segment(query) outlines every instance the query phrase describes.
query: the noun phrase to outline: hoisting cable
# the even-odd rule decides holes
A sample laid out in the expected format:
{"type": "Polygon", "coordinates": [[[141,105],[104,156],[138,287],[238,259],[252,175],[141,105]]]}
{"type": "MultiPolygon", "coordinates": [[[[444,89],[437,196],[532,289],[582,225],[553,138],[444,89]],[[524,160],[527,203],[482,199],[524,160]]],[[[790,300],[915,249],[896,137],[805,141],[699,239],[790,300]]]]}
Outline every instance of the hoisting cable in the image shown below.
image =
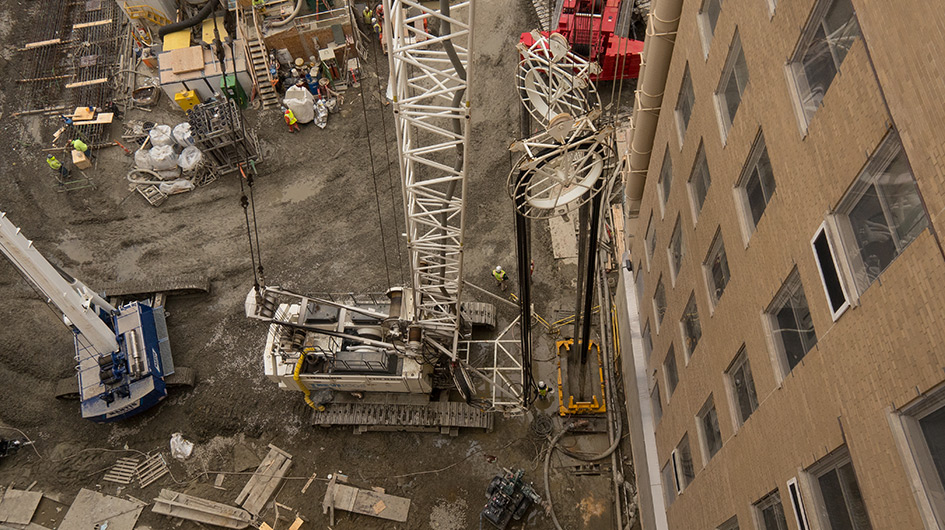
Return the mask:
{"type": "MultiPolygon", "coordinates": [[[[364,94],[364,82],[360,84],[360,92],[364,125],[372,174],[372,179],[374,188],[379,230],[381,237],[382,251],[384,255],[384,261],[387,279],[388,290],[392,287],[389,264],[389,260],[386,248],[386,239],[384,234],[376,171],[373,155],[373,150],[369,124],[367,116],[366,105],[364,94]]],[[[373,46],[372,51],[376,52],[373,46]]]]}
{"type": "Polygon", "coordinates": [[[250,252],[251,261],[254,278],[254,290],[258,293],[260,290],[260,282],[256,267],[256,257],[254,251],[254,244],[250,226],[249,211],[249,200],[245,192],[243,181],[243,176],[244,176],[242,164],[240,164],[239,167],[241,173],[240,184],[241,191],[240,204],[244,211],[245,223],[250,252]]]}
{"type": "Polygon", "coordinates": [[[265,284],[264,269],[262,262],[261,255],[257,222],[255,207],[254,192],[254,176],[257,174],[254,161],[250,158],[249,163],[253,172],[248,174],[244,173],[241,165],[241,172],[245,176],[249,189],[250,207],[252,211],[253,234],[255,239],[256,259],[257,263],[258,273],[261,283],[265,284]]]}

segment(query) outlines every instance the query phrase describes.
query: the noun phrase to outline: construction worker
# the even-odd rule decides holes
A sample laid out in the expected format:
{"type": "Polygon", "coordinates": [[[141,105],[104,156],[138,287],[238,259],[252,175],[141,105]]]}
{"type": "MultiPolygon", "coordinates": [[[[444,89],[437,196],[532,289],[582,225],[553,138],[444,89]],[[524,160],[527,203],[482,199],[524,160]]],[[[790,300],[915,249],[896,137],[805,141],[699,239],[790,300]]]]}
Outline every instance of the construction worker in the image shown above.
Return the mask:
{"type": "Polygon", "coordinates": [[[371,22],[373,30],[377,35],[381,35],[382,34],[382,30],[381,21],[377,18],[376,17],[371,19],[371,22]]]}
{"type": "Polygon", "coordinates": [[[503,291],[507,290],[507,286],[506,282],[507,278],[507,274],[506,273],[501,266],[496,266],[492,273],[493,276],[501,290],[503,291]]]}
{"type": "Polygon", "coordinates": [[[297,123],[297,119],[294,114],[292,110],[287,108],[283,106],[284,117],[285,121],[288,126],[290,134],[291,133],[301,130],[297,123]]]}
{"type": "Polygon", "coordinates": [[[58,172],[61,178],[61,181],[63,181],[69,177],[70,173],[68,169],[59,161],[52,154],[48,154],[46,159],[47,163],[51,169],[58,172]]]}
{"type": "Polygon", "coordinates": [[[538,389],[538,394],[539,398],[543,400],[548,398],[547,397],[549,390],[545,382],[540,380],[537,385],[538,389]]]}
{"type": "Polygon", "coordinates": [[[95,158],[90,151],[88,145],[80,139],[77,138],[71,141],[72,148],[86,155],[90,159],[95,158]]]}
{"type": "Polygon", "coordinates": [[[371,25],[374,15],[372,10],[369,6],[365,5],[364,11],[362,13],[364,23],[366,27],[371,25]]]}
{"type": "Polygon", "coordinates": [[[252,7],[259,10],[261,15],[266,15],[266,0],[252,0],[252,7]]]}

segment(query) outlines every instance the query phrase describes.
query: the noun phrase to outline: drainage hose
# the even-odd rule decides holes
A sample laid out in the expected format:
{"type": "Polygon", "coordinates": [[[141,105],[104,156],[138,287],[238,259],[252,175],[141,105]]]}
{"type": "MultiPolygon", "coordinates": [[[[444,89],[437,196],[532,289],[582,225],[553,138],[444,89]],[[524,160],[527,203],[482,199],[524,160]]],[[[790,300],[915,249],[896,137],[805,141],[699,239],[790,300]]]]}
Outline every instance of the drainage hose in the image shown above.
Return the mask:
{"type": "Polygon", "coordinates": [[[164,35],[192,27],[203,21],[213,12],[215,7],[219,4],[219,0],[208,0],[207,2],[195,16],[185,20],[176,22],[160,27],[158,31],[158,35],[163,41],[164,35]]]}
{"type": "Polygon", "coordinates": [[[294,19],[300,13],[304,0],[298,0],[294,9],[293,12],[288,15],[288,17],[280,21],[273,22],[269,23],[269,27],[281,27],[286,25],[294,19]]]}

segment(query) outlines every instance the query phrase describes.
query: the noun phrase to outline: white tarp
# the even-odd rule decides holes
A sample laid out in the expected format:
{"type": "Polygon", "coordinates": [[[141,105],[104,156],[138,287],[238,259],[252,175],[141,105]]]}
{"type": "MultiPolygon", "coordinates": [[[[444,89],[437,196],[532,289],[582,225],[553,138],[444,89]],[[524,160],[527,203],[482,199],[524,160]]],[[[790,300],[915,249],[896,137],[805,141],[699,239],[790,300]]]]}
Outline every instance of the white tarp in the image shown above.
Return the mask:
{"type": "Polygon", "coordinates": [[[306,89],[294,86],[289,88],[283,101],[284,105],[293,112],[299,123],[311,123],[315,117],[314,105],[314,100],[310,92],[306,89]]]}

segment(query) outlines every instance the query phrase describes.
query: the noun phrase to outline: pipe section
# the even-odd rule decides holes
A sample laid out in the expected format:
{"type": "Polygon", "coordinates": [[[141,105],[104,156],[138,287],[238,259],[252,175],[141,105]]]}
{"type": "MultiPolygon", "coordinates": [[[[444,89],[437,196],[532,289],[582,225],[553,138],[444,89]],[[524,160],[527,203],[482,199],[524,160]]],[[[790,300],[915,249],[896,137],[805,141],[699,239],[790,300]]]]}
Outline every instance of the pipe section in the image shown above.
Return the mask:
{"type": "Polygon", "coordinates": [[[194,17],[185,20],[172,23],[161,27],[158,31],[158,35],[163,41],[164,35],[192,27],[198,24],[208,17],[220,3],[220,0],[209,0],[194,17]]]}
{"type": "Polygon", "coordinates": [[[637,211],[641,201],[667,78],[675,43],[675,37],[679,22],[683,0],[654,0],[649,16],[631,124],[631,135],[629,174],[626,191],[630,211],[637,211]]]}
{"type": "Polygon", "coordinates": [[[286,25],[296,18],[300,12],[303,4],[305,0],[298,0],[294,9],[292,13],[286,18],[280,21],[269,23],[270,27],[281,27],[286,25]]]}

